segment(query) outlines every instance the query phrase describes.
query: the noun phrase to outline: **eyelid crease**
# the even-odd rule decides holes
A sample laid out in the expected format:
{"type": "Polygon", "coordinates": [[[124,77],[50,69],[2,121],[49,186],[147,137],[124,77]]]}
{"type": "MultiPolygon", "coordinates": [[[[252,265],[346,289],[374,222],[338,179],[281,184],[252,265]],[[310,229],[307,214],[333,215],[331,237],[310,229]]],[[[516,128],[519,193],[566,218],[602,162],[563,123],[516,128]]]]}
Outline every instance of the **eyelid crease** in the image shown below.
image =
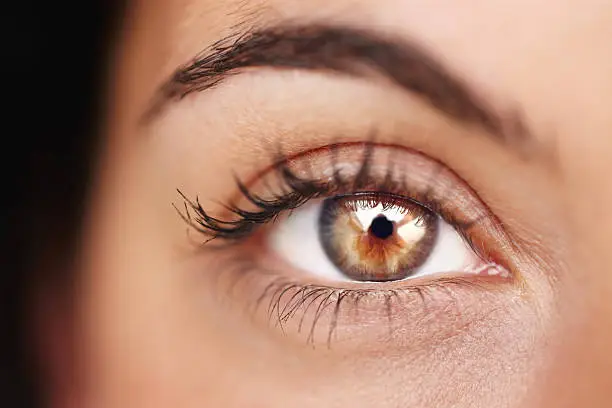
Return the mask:
{"type": "MultiPolygon", "coordinates": [[[[333,142],[317,147],[290,153],[285,153],[280,146],[276,146],[276,153],[269,164],[249,178],[243,183],[245,188],[249,188],[267,173],[285,164],[291,165],[291,163],[312,159],[312,158],[326,153],[330,155],[329,164],[332,170],[338,170],[338,153],[342,150],[353,148],[358,148],[367,149],[370,145],[376,148],[384,148],[389,149],[390,153],[386,164],[389,170],[387,174],[391,177],[395,163],[394,157],[397,152],[401,151],[405,151],[418,156],[422,156],[435,163],[440,168],[446,167],[444,163],[416,149],[392,142],[382,142],[375,140],[376,132],[372,132],[367,141],[353,141],[333,142]]],[[[334,180],[339,184],[343,181],[341,180],[334,180]]],[[[335,178],[338,174],[332,173],[335,178]]],[[[386,182],[391,180],[384,179],[386,182]]],[[[233,199],[238,198],[235,195],[233,199]]]]}

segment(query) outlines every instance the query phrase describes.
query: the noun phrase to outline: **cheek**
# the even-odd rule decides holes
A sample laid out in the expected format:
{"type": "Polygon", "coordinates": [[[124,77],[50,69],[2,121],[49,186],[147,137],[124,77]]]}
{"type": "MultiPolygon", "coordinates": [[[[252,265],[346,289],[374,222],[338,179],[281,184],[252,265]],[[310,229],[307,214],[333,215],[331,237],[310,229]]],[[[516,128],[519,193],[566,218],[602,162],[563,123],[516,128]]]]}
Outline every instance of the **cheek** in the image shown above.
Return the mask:
{"type": "MultiPolygon", "coordinates": [[[[407,327],[401,318],[392,326],[393,334],[384,333],[368,347],[344,349],[343,342],[336,343],[329,349],[323,345],[313,348],[303,343],[293,344],[278,336],[272,336],[258,326],[254,326],[210,291],[210,280],[204,280],[188,285],[175,284],[159,286],[150,284],[127,287],[112,301],[121,304],[118,311],[107,303],[97,307],[110,310],[112,321],[106,324],[98,317],[86,361],[90,383],[89,395],[104,402],[104,406],[156,407],[179,406],[191,407],[212,406],[237,407],[252,406],[254,400],[267,407],[286,407],[289,400],[292,407],[326,406],[331,400],[343,406],[433,406],[444,403],[453,406],[496,406],[500,398],[519,398],[530,377],[527,369],[537,360],[539,346],[533,336],[533,322],[519,321],[512,316],[528,312],[520,309],[498,311],[487,317],[489,324],[467,320],[461,330],[450,332],[432,344],[430,334],[420,335],[407,327]]],[[[179,268],[165,269],[148,264],[151,279],[168,274],[175,276],[185,272],[179,268]]],[[[98,292],[98,299],[104,303],[104,294],[98,292]]],[[[89,401],[82,406],[96,406],[89,401]]]]}

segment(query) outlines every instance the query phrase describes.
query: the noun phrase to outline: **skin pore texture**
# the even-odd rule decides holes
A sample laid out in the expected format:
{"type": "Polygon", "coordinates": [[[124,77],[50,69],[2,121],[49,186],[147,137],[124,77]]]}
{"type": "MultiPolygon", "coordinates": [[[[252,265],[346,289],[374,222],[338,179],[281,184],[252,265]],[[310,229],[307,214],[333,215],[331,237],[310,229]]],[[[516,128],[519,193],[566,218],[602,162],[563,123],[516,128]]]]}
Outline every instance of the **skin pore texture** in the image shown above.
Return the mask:
{"type": "MultiPolygon", "coordinates": [[[[75,293],[74,329],[76,346],[72,365],[73,382],[49,391],[53,407],[542,407],[607,406],[612,382],[612,251],[612,186],[608,176],[612,170],[612,47],[612,3],[604,1],[476,0],[468,3],[444,0],[288,0],[266,1],[149,0],[131,2],[112,71],[106,141],[90,203],[75,293]],[[280,158],[294,158],[329,145],[360,144],[395,147],[397,172],[410,172],[407,191],[442,191],[435,197],[462,215],[484,214],[470,231],[475,247],[511,271],[511,276],[419,276],[403,282],[337,283],[276,258],[265,237],[275,224],[267,224],[245,240],[212,251],[200,244],[207,239],[185,223],[179,214],[193,216],[176,189],[195,203],[196,196],[206,214],[225,221],[232,215],[221,205],[241,196],[235,177],[249,181],[261,176],[280,158]],[[298,304],[306,289],[287,288],[293,296],[268,295],[280,279],[319,287],[322,298],[337,299],[330,287],[362,289],[321,311],[298,304]],[[189,82],[184,75],[196,61],[214,78],[189,82]],[[297,316],[279,323],[279,317],[294,306],[297,316]],[[379,52],[382,44],[399,44],[390,55],[379,52]],[[295,39],[309,37],[305,52],[295,39]],[[218,64],[205,65],[212,51],[218,64]],[[397,302],[386,294],[400,292],[397,302]]],[[[363,150],[339,159],[346,177],[359,172],[363,150]]],[[[333,167],[313,153],[309,170],[319,177],[333,167]]],[[[253,193],[265,196],[264,182],[250,182],[253,193]]],[[[372,178],[384,160],[373,157],[372,178]]]]}

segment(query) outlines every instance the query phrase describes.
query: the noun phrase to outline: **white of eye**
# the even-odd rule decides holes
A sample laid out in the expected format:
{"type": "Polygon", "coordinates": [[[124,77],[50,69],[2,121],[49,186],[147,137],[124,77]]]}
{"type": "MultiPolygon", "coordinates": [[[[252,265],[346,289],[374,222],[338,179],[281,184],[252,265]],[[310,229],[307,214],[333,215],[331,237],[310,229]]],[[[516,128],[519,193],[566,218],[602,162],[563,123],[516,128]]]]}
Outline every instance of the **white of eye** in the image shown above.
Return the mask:
{"type": "MultiPolygon", "coordinates": [[[[303,272],[309,273],[330,281],[353,281],[339,270],[326,255],[319,236],[319,218],[321,213],[323,199],[306,205],[296,210],[288,217],[282,218],[270,234],[268,245],[276,254],[290,264],[303,272]]],[[[441,273],[458,272],[470,274],[480,272],[483,262],[453,227],[438,216],[438,232],[432,251],[424,263],[407,279],[441,273]]]]}

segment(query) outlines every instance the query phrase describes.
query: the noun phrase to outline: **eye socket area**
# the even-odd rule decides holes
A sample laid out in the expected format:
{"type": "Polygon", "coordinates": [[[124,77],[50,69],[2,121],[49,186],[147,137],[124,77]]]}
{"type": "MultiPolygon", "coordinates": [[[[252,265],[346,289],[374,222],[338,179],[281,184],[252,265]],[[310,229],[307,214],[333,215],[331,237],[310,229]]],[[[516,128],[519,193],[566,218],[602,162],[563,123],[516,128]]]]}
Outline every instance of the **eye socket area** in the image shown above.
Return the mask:
{"type": "Polygon", "coordinates": [[[485,261],[471,248],[458,231],[441,217],[423,206],[407,198],[388,194],[362,192],[317,200],[293,211],[291,215],[279,221],[269,233],[267,244],[270,251],[293,267],[320,280],[335,282],[393,282],[434,275],[496,275],[507,276],[507,271],[499,266],[485,261]]]}

